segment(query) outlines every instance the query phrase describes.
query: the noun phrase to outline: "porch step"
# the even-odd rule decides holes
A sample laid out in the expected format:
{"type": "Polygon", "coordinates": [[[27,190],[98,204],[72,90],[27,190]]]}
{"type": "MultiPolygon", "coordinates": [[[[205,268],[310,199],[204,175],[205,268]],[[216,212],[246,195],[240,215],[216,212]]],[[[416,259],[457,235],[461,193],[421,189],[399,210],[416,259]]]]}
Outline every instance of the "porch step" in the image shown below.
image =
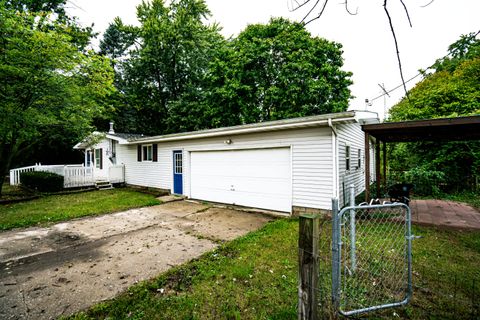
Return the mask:
{"type": "Polygon", "coordinates": [[[99,190],[106,190],[113,189],[113,185],[108,181],[96,181],[95,183],[95,187],[99,190]]]}

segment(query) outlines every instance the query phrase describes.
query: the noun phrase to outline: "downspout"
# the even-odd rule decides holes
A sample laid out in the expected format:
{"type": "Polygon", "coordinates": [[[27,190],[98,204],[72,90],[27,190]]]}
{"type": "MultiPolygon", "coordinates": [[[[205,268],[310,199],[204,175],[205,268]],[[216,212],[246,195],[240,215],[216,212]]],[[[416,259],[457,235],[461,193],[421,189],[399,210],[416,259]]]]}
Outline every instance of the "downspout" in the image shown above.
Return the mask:
{"type": "Polygon", "coordinates": [[[332,120],[331,118],[328,118],[328,125],[332,130],[332,166],[333,170],[332,174],[333,188],[332,195],[334,198],[339,199],[339,185],[338,180],[339,182],[338,171],[338,163],[337,159],[338,157],[337,144],[337,140],[338,134],[336,129],[333,125],[332,120]]]}

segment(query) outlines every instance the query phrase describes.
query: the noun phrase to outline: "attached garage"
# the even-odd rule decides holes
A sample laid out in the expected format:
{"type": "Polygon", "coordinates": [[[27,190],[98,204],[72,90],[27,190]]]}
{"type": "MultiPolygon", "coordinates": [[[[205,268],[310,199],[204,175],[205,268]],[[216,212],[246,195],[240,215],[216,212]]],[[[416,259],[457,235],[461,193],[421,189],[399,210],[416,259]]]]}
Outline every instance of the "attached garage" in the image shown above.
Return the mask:
{"type": "Polygon", "coordinates": [[[361,129],[361,124],[378,121],[375,113],[351,111],[346,112],[266,122],[160,136],[135,138],[125,143],[119,143],[117,150],[117,163],[125,163],[125,180],[126,184],[165,189],[188,198],[278,211],[285,213],[311,212],[317,210],[330,210],[332,197],[340,198],[340,203],[349,196],[345,193],[351,183],[355,184],[358,193],[363,191],[365,173],[364,162],[364,135],[361,129]],[[152,155],[143,156],[143,150],[152,150],[152,155]]]}
{"type": "Polygon", "coordinates": [[[191,198],[211,201],[287,212],[291,211],[292,204],[291,163],[291,153],[290,148],[268,148],[264,149],[231,150],[191,152],[190,158],[191,176],[191,198]]]}

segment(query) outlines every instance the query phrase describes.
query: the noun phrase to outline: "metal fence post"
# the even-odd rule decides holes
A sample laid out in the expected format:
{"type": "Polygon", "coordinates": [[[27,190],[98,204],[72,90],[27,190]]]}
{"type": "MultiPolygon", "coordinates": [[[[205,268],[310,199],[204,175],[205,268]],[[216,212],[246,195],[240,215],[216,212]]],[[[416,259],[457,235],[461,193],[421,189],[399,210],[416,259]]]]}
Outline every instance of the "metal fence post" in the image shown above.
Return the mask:
{"type": "MultiPolygon", "coordinates": [[[[356,214],[354,209],[351,209],[349,213],[350,213],[350,252],[351,268],[351,272],[355,272],[356,268],[356,232],[355,225],[356,227],[355,214],[356,214]]],[[[350,184],[350,207],[354,207],[355,205],[355,188],[354,184],[350,184]]]]}
{"type": "Polygon", "coordinates": [[[340,254],[339,247],[340,237],[340,233],[339,226],[340,228],[338,213],[339,210],[338,205],[338,199],[334,198],[332,200],[332,304],[336,313],[339,309],[339,301],[340,271],[340,254]]]}
{"type": "Polygon", "coordinates": [[[319,215],[301,215],[299,218],[299,274],[298,301],[298,320],[315,320],[319,319],[319,312],[318,308],[319,298],[319,235],[320,222],[319,215]]]}

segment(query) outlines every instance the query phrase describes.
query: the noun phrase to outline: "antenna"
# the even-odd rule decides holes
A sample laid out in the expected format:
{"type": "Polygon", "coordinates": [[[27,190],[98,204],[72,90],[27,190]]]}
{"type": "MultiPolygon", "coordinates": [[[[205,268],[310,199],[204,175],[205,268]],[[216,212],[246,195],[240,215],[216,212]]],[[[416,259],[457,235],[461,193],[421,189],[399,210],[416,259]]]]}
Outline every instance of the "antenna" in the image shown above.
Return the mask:
{"type": "Polygon", "coordinates": [[[386,100],[386,96],[390,97],[389,93],[388,92],[385,88],[385,86],[383,82],[382,84],[378,84],[378,85],[382,90],[384,93],[383,97],[384,103],[384,120],[386,119],[387,115],[386,100]]]}

